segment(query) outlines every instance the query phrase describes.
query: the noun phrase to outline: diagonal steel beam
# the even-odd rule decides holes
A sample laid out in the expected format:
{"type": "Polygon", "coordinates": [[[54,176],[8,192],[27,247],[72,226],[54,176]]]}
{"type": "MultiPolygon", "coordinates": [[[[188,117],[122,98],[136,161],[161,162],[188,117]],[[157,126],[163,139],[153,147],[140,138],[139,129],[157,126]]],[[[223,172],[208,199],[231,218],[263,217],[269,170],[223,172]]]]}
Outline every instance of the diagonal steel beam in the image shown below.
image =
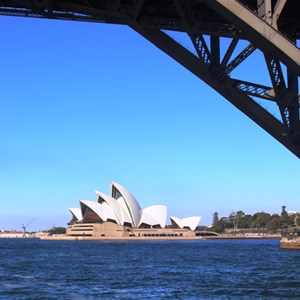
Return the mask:
{"type": "Polygon", "coordinates": [[[226,74],[230,74],[233,70],[245,60],[256,50],[256,47],[250,43],[246,48],[242,51],[226,66],[226,71],[225,69],[226,74]]]}
{"type": "Polygon", "coordinates": [[[242,92],[243,92],[247,95],[271,101],[276,102],[274,90],[272,87],[270,87],[245,81],[237,80],[235,80],[235,87],[242,92]]]}
{"type": "Polygon", "coordinates": [[[173,0],[174,4],[181,19],[185,29],[190,38],[193,45],[199,58],[200,58],[206,69],[210,69],[211,68],[213,63],[211,54],[204,38],[203,35],[196,34],[192,31],[191,26],[191,8],[190,10],[189,2],[185,0],[173,0]]]}
{"type": "Polygon", "coordinates": [[[265,58],[268,68],[273,85],[275,93],[275,98],[283,121],[285,125],[289,130],[291,134],[291,138],[296,144],[300,144],[300,131],[299,108],[298,81],[298,77],[294,73],[287,69],[287,82],[285,82],[280,62],[275,58],[271,55],[265,54],[265,58]]]}
{"type": "Polygon", "coordinates": [[[239,40],[236,38],[234,38],[231,42],[225,54],[221,63],[222,68],[226,68],[225,67],[228,63],[237,45],[239,40]]]}
{"type": "Polygon", "coordinates": [[[236,0],[201,0],[203,2],[229,21],[235,24],[246,34],[249,41],[256,45],[260,45],[260,49],[274,53],[274,55],[281,57],[281,58],[285,65],[289,67],[295,74],[300,75],[300,51],[293,42],[288,39],[280,32],[266,22],[240,2],[236,0]]]}
{"type": "Polygon", "coordinates": [[[298,157],[300,158],[300,147],[296,145],[291,141],[291,137],[288,129],[271,114],[259,105],[250,97],[236,87],[236,81],[228,77],[224,79],[221,83],[210,76],[203,64],[199,63],[199,59],[167,35],[159,30],[146,28],[141,28],[137,26],[133,26],[134,29],[155,45],[182,65],[217,91],[230,102],[249,117],[280,142],[298,157]]]}

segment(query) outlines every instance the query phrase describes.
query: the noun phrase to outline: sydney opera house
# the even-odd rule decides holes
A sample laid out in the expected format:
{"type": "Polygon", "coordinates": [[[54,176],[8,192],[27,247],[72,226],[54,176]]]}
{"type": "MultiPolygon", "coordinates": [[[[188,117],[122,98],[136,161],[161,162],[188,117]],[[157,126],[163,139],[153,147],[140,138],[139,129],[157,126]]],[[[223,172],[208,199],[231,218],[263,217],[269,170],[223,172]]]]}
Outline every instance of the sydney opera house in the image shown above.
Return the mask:
{"type": "Polygon", "coordinates": [[[126,188],[112,181],[110,189],[110,196],[96,191],[97,201],[83,200],[80,201],[80,208],[69,208],[72,218],[67,229],[67,236],[106,237],[187,237],[195,236],[195,230],[200,221],[201,217],[197,216],[181,219],[177,217],[170,217],[171,224],[166,226],[167,218],[167,207],[163,205],[154,205],[141,209],[140,205],[133,195],[126,189],[126,188]]]}

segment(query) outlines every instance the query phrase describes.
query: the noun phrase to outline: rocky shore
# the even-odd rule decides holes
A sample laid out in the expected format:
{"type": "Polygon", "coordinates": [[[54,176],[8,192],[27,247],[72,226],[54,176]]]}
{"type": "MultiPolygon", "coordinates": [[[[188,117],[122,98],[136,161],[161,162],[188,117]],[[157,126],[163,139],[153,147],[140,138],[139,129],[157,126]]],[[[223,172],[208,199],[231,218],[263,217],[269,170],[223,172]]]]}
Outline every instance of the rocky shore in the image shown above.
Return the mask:
{"type": "Polygon", "coordinates": [[[300,237],[298,236],[284,236],[286,237],[282,237],[280,243],[280,247],[283,249],[300,250],[300,237]]]}

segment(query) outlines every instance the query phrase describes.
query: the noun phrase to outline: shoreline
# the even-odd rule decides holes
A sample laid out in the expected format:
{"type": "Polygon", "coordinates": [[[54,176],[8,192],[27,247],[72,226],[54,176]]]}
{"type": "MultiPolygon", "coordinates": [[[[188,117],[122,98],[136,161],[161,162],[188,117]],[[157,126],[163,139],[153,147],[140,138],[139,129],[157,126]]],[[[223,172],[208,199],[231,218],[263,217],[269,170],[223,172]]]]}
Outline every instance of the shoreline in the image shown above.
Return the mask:
{"type": "Polygon", "coordinates": [[[173,240],[221,240],[234,239],[234,240],[243,239],[243,240],[250,239],[261,240],[266,239],[279,240],[282,238],[278,236],[269,236],[264,236],[206,236],[184,237],[95,237],[73,236],[49,236],[39,237],[39,239],[44,240],[55,240],[60,241],[58,240],[67,241],[138,241],[157,240],[161,240],[166,241],[173,240]]]}

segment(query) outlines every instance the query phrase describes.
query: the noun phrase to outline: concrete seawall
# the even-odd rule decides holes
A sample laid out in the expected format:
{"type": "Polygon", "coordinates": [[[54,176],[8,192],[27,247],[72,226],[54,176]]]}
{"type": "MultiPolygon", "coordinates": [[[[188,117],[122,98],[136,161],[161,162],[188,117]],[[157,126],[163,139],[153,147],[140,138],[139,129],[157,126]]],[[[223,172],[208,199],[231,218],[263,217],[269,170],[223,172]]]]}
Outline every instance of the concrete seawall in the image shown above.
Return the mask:
{"type": "Polygon", "coordinates": [[[136,236],[124,237],[111,237],[107,236],[103,237],[97,237],[75,236],[67,236],[62,235],[58,236],[48,236],[40,237],[41,240],[52,240],[75,241],[131,241],[136,241],[141,240],[139,241],[154,240],[165,240],[163,241],[172,240],[206,240],[213,239],[211,240],[241,239],[274,239],[278,240],[281,238],[277,236],[267,236],[269,235],[261,236],[251,236],[253,237],[245,236],[195,236],[191,237],[173,236],[163,237],[165,236],[151,237],[136,236]]]}
{"type": "Polygon", "coordinates": [[[130,237],[107,237],[109,236],[103,237],[94,237],[74,236],[47,236],[39,238],[42,240],[52,240],[73,241],[135,241],[139,240],[143,241],[150,240],[202,240],[205,238],[201,237],[181,237],[177,236],[171,237],[138,237],[134,236],[130,237]]]}
{"type": "Polygon", "coordinates": [[[283,249],[300,250],[300,237],[286,236],[288,237],[282,237],[281,241],[280,242],[280,247],[283,249]]]}

